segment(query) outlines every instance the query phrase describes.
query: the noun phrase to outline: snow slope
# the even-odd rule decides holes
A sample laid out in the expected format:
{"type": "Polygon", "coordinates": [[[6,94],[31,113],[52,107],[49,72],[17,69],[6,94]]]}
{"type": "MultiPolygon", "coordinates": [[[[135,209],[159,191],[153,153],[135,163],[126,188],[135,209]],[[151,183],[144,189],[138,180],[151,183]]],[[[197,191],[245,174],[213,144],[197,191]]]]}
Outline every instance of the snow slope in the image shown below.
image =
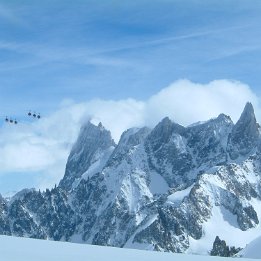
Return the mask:
{"type": "MultiPolygon", "coordinates": [[[[90,245],[75,244],[71,243],[57,242],[24,238],[20,238],[5,236],[0,236],[0,260],[7,261],[7,260],[14,261],[57,261],[57,260],[70,261],[74,260],[81,261],[85,260],[98,261],[123,261],[121,260],[130,261],[162,261],[160,260],[169,261],[177,260],[184,261],[221,261],[225,258],[215,257],[211,257],[195,255],[195,256],[183,254],[162,253],[158,252],[136,250],[130,249],[124,249],[109,247],[105,247],[90,245]]],[[[234,261],[240,260],[243,261],[251,260],[252,259],[233,258],[234,261]]]]}
{"type": "Polygon", "coordinates": [[[261,259],[261,247],[260,249],[261,243],[261,237],[258,237],[249,244],[247,245],[245,249],[244,249],[238,254],[243,257],[258,259],[261,259]]]}

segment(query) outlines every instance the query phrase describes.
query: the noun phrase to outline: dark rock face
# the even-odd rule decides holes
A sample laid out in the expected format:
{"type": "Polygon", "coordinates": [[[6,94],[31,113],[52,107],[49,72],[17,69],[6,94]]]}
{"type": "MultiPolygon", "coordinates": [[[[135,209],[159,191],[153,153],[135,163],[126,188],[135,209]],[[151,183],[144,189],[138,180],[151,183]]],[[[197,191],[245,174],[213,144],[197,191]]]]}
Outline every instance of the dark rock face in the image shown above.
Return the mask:
{"type": "Polygon", "coordinates": [[[8,207],[7,202],[0,194],[0,234],[5,235],[11,235],[11,231],[10,224],[8,217],[8,207]]]}
{"type": "Polygon", "coordinates": [[[186,178],[184,174],[190,171],[193,167],[193,160],[191,154],[190,154],[186,145],[186,140],[184,136],[186,129],[178,124],[171,122],[169,118],[165,118],[154,128],[148,136],[145,142],[145,146],[149,161],[150,167],[162,175],[169,185],[172,186],[183,183],[186,178]]]}
{"type": "Polygon", "coordinates": [[[240,248],[236,248],[233,246],[231,247],[227,246],[225,241],[220,239],[217,235],[213,244],[213,247],[210,253],[210,255],[215,256],[228,257],[232,257],[236,254],[242,249],[240,248]]]}
{"type": "MultiPolygon", "coordinates": [[[[9,201],[0,197],[0,234],[77,242],[124,247],[134,247],[139,246],[159,251],[184,252],[190,248],[190,239],[199,240],[208,232],[204,230],[204,223],[212,219],[214,209],[222,210],[235,217],[236,226],[242,231],[255,228],[260,222],[253,200],[260,201],[261,195],[261,174],[260,136],[252,105],[247,104],[238,122],[234,125],[230,118],[223,114],[204,123],[192,126],[186,128],[173,122],[168,118],[163,119],[153,130],[146,128],[135,128],[125,131],[116,146],[109,133],[101,124],[95,126],[89,122],[81,129],[80,134],[69,156],[64,177],[57,188],[43,192],[32,190],[25,190],[16,195],[9,201]]],[[[236,249],[227,247],[224,241],[216,238],[211,254],[222,255],[232,255],[236,249]]]]}
{"type": "Polygon", "coordinates": [[[153,245],[155,251],[166,251],[180,253],[189,246],[189,241],[187,236],[182,235],[178,237],[174,234],[165,220],[160,218],[155,221],[148,227],[135,236],[134,241],[142,244],[146,243],[145,244],[149,243],[153,245]]]}
{"type": "Polygon", "coordinates": [[[220,239],[218,236],[215,239],[215,240],[213,244],[213,249],[211,250],[211,254],[212,256],[216,256],[229,257],[230,255],[229,247],[227,246],[225,241],[220,239]]]}
{"type": "Polygon", "coordinates": [[[65,174],[59,185],[65,189],[70,190],[75,180],[79,179],[85,171],[87,171],[91,164],[98,160],[102,153],[110,148],[115,146],[114,142],[109,131],[104,128],[101,123],[97,127],[89,122],[81,128],[80,132],[79,137],[73,147],[68,159],[66,166],[65,174]]]}
{"type": "Polygon", "coordinates": [[[197,167],[201,165],[206,164],[210,167],[216,165],[221,165],[227,161],[227,148],[228,136],[234,126],[232,121],[229,116],[223,115],[225,114],[221,114],[215,119],[213,119],[203,124],[188,128],[186,136],[188,140],[188,144],[196,161],[196,165],[197,167]]]}
{"type": "Polygon", "coordinates": [[[256,121],[256,117],[255,116],[253,107],[251,103],[247,103],[242,114],[240,118],[234,127],[229,138],[229,150],[231,159],[235,159],[239,156],[248,154],[252,149],[256,147],[259,136],[260,138],[259,126],[256,121]]]}
{"type": "Polygon", "coordinates": [[[146,150],[148,155],[150,166],[163,176],[170,186],[173,187],[194,182],[197,177],[198,173],[195,173],[195,169],[202,169],[201,171],[216,165],[220,165],[226,162],[228,157],[227,150],[228,137],[233,127],[233,123],[229,117],[221,113],[217,118],[202,124],[186,128],[172,122],[167,118],[163,119],[148,136],[145,142],[146,150]]]}
{"type": "Polygon", "coordinates": [[[51,190],[47,190],[43,193],[34,191],[30,191],[23,195],[19,198],[14,200],[9,206],[8,216],[11,221],[10,229],[13,235],[20,236],[25,236],[44,239],[48,237],[54,240],[61,240],[63,236],[67,241],[74,231],[75,227],[75,220],[77,217],[68,204],[68,200],[64,192],[58,188],[51,190]]]}

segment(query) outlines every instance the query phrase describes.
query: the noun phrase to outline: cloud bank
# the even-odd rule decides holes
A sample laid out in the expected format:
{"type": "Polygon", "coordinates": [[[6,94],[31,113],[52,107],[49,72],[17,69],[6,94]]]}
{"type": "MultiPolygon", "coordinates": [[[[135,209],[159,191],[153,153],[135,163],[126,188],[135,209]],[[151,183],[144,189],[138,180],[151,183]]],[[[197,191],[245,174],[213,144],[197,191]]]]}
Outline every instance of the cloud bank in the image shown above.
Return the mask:
{"type": "Polygon", "coordinates": [[[6,191],[13,190],[12,184],[4,184],[5,177],[11,173],[16,173],[17,176],[35,173],[35,175],[28,187],[34,187],[42,189],[53,186],[63,177],[66,162],[71,147],[77,137],[80,127],[85,121],[89,119],[96,124],[102,122],[105,127],[110,130],[114,139],[118,141],[122,132],[128,128],[146,126],[153,127],[163,118],[167,116],[176,122],[185,126],[198,121],[204,121],[217,116],[221,113],[229,114],[233,120],[237,121],[247,101],[253,102],[257,117],[260,120],[261,112],[257,95],[253,92],[249,86],[240,82],[228,80],[217,80],[206,84],[194,83],[188,80],[179,80],[168,86],[146,100],[142,101],[133,99],[115,100],[105,100],[97,99],[81,103],[75,103],[69,100],[62,102],[59,110],[39,121],[21,123],[16,126],[4,125],[0,130],[0,176],[2,180],[2,186],[0,183],[0,193],[3,189],[3,185],[11,188],[5,188],[6,191]]]}

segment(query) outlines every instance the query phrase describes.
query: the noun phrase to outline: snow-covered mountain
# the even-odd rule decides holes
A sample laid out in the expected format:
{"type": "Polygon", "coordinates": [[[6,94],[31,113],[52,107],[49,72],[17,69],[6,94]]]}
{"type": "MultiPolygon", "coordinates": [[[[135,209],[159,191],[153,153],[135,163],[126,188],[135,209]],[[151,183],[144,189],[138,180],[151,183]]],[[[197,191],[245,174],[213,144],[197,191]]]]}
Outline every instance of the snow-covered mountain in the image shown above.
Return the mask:
{"type": "Polygon", "coordinates": [[[220,114],[217,118],[185,128],[165,117],[154,129],[145,128],[134,128],[124,131],[117,146],[113,141],[109,132],[100,124],[96,126],[89,122],[84,125],[69,156],[64,177],[58,186],[44,192],[32,190],[24,190],[9,200],[0,197],[0,234],[20,236],[121,247],[176,252],[224,255],[233,255],[235,249],[242,248],[261,234],[261,227],[259,223],[261,216],[261,166],[260,127],[256,121],[253,106],[248,102],[238,122],[234,124],[228,115],[220,114]]]}

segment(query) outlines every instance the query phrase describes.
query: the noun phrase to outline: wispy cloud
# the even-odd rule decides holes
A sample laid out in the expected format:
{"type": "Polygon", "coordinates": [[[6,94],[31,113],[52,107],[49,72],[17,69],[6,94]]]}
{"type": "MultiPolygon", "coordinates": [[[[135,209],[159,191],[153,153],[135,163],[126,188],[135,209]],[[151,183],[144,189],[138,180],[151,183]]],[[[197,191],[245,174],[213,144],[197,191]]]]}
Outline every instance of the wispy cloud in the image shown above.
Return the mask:
{"type": "Polygon", "coordinates": [[[193,33],[162,38],[150,40],[148,41],[143,41],[135,44],[125,45],[113,48],[101,50],[97,51],[96,54],[101,54],[113,52],[122,51],[139,48],[165,44],[171,43],[177,41],[196,38],[205,36],[218,34],[226,32],[240,30],[248,28],[254,26],[251,24],[248,24],[244,25],[228,27],[227,27],[215,29],[210,29],[193,33]]]}
{"type": "Polygon", "coordinates": [[[213,56],[209,58],[206,62],[207,63],[215,62],[219,61],[236,56],[240,55],[244,53],[251,52],[255,51],[260,50],[260,45],[246,45],[248,46],[234,47],[230,47],[232,48],[227,47],[226,49],[214,54],[211,55],[213,56]]]}
{"type": "Polygon", "coordinates": [[[130,62],[123,59],[101,55],[104,52],[99,52],[93,51],[87,47],[60,47],[41,44],[31,43],[20,43],[12,42],[0,41],[0,49],[10,51],[19,54],[26,54],[28,59],[16,62],[10,61],[0,63],[0,70],[4,71],[16,69],[28,68],[41,65],[47,63],[63,62],[67,62],[71,64],[76,63],[84,65],[105,66],[133,66],[130,62]]]}
{"type": "Polygon", "coordinates": [[[3,19],[8,22],[14,25],[22,27],[29,27],[29,24],[23,19],[15,12],[11,9],[6,7],[5,5],[1,4],[0,5],[0,19],[3,19]]]}
{"type": "MultiPolygon", "coordinates": [[[[85,46],[80,47],[56,46],[48,44],[38,44],[34,42],[12,42],[0,41],[0,49],[28,55],[27,61],[22,61],[20,65],[11,61],[0,64],[0,70],[5,71],[14,69],[29,68],[51,62],[63,62],[78,63],[84,65],[107,66],[137,66],[137,64],[132,64],[129,60],[117,58],[113,53],[115,52],[124,51],[168,44],[172,44],[178,41],[186,40],[233,31],[245,29],[250,27],[253,25],[249,24],[248,25],[236,26],[217,29],[206,30],[193,33],[162,38],[149,40],[136,43],[120,45],[112,48],[105,48],[101,49],[99,48],[93,49],[93,47],[85,46]]],[[[251,47],[242,47],[236,50],[229,51],[218,56],[216,55],[208,61],[220,59],[245,51],[252,49],[253,50],[258,47],[249,46],[251,47]]],[[[0,17],[1,15],[1,5],[0,7],[0,17]]]]}

